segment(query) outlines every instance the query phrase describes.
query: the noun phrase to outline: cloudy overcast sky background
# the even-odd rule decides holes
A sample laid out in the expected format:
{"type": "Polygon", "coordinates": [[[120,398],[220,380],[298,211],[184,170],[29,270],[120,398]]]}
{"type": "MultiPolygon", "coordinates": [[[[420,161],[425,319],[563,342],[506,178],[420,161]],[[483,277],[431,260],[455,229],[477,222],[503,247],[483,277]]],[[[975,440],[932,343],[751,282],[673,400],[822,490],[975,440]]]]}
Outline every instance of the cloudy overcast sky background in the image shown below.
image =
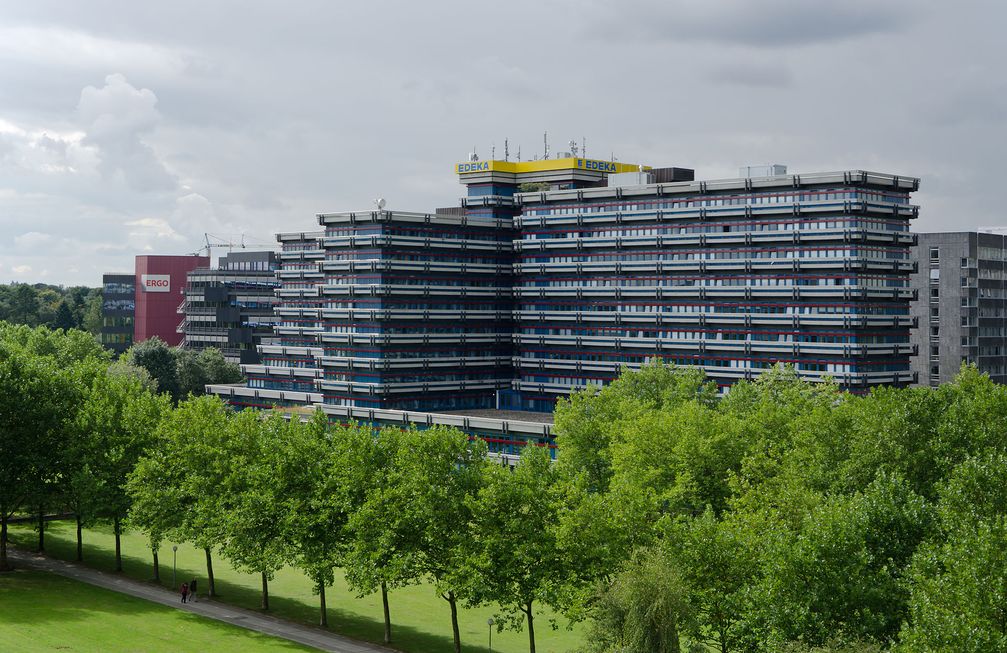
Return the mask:
{"type": "Polygon", "coordinates": [[[451,170],[474,147],[486,159],[494,142],[501,158],[504,138],[527,159],[542,152],[542,132],[548,131],[553,152],[586,137],[588,156],[649,164],[694,167],[700,179],[736,176],[740,164],[785,163],[793,173],[858,168],[921,177],[919,231],[1007,227],[999,190],[1007,164],[1007,47],[1002,33],[1007,6],[991,0],[912,0],[817,2],[802,0],[574,0],[492,3],[465,1],[232,0],[167,2],[0,0],[0,281],[99,284],[102,271],[131,271],[134,254],[186,254],[200,247],[204,232],[268,243],[276,231],[314,230],[316,212],[370,208],[374,197],[387,197],[389,209],[424,210],[455,204],[463,192],[451,170]]]}

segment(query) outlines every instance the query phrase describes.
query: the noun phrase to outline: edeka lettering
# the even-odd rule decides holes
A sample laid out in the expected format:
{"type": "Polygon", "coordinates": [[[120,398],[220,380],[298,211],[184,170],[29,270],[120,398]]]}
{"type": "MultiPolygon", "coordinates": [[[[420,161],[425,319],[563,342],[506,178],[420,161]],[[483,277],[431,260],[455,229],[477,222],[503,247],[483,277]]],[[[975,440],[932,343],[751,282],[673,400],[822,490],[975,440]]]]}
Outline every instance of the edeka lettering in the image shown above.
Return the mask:
{"type": "Polygon", "coordinates": [[[457,171],[458,174],[467,173],[487,171],[489,170],[489,162],[472,162],[468,163],[461,163],[457,165],[458,170],[457,171]]]}
{"type": "Polygon", "coordinates": [[[577,159],[577,167],[588,170],[593,170],[610,173],[616,173],[616,164],[613,162],[609,162],[594,160],[577,159]]]}

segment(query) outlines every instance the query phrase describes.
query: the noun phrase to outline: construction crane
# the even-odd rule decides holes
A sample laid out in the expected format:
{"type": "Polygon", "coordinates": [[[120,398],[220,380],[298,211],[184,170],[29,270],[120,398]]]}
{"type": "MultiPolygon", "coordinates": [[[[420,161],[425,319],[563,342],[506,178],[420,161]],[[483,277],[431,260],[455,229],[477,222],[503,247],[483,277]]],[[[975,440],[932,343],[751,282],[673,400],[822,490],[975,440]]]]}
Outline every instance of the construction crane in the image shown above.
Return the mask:
{"type": "MultiPolygon", "coordinates": [[[[191,254],[195,256],[202,255],[210,256],[213,249],[226,248],[230,251],[236,248],[243,249],[247,247],[245,234],[240,234],[240,242],[233,242],[223,237],[207,233],[204,233],[204,238],[205,244],[198,250],[191,254]]],[[[253,244],[258,246],[258,242],[253,244]]]]}

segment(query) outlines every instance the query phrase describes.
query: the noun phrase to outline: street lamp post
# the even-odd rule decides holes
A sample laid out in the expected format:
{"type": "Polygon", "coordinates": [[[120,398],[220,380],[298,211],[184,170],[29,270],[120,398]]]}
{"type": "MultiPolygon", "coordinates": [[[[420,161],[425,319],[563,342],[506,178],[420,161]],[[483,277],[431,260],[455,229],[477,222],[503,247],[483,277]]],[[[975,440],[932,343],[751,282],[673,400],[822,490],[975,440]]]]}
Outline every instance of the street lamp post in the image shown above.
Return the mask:
{"type": "Polygon", "coordinates": [[[177,545],[173,545],[172,549],[173,551],[173,561],[172,584],[173,589],[176,585],[176,572],[177,550],[178,549],[177,545]]]}
{"type": "Polygon", "coordinates": [[[487,619],[487,624],[489,628],[488,632],[489,640],[489,652],[492,653],[492,628],[495,622],[493,618],[491,617],[487,619]]]}

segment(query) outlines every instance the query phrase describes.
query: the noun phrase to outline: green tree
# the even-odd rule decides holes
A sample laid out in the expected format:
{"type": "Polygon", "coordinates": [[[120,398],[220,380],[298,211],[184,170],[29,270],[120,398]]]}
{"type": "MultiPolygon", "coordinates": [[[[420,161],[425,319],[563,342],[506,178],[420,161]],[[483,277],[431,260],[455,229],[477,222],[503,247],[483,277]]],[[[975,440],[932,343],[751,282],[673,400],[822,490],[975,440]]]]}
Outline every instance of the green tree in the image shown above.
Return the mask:
{"type": "Polygon", "coordinates": [[[159,423],[155,445],[138,462],[126,485],[132,500],[130,522],[143,530],[152,538],[163,535],[190,542],[204,551],[206,557],[209,595],[214,597],[215,591],[211,551],[223,540],[226,523],[213,493],[224,483],[227,470],[220,458],[226,454],[229,408],[216,396],[201,396],[181,402],[159,423]]]}
{"type": "Polygon", "coordinates": [[[165,397],[153,395],[138,379],[127,376],[104,373],[95,376],[77,413],[77,426],[81,435],[87,442],[83,450],[87,453],[82,461],[91,472],[95,480],[94,508],[96,516],[112,523],[115,540],[115,571],[122,571],[121,544],[122,521],[127,517],[130,505],[130,497],[126,487],[128,477],[141,457],[155,442],[154,434],[158,423],[170,408],[165,397]]]}
{"type": "Polygon", "coordinates": [[[389,474],[403,445],[402,431],[396,428],[385,428],[377,439],[368,434],[353,433],[353,439],[344,439],[355,446],[342,447],[344,462],[340,467],[343,472],[342,486],[350,490],[345,506],[347,540],[342,560],[346,579],[350,586],[361,595],[381,591],[384,617],[384,641],[387,645],[392,639],[392,629],[387,590],[408,585],[417,581],[417,571],[411,566],[413,551],[398,547],[399,538],[387,537],[384,522],[378,520],[382,513],[396,505],[388,501],[386,493],[395,494],[394,477],[389,474]]]}
{"type": "Polygon", "coordinates": [[[75,328],[77,324],[74,318],[72,311],[64,299],[57,306],[52,322],[52,328],[67,330],[75,328]]]}
{"type": "Polygon", "coordinates": [[[454,650],[460,653],[461,643],[457,617],[458,602],[465,594],[469,579],[463,568],[472,549],[472,501],[478,492],[487,465],[485,444],[480,441],[470,443],[466,435],[455,429],[437,426],[423,431],[404,430],[387,473],[386,488],[367,497],[353,517],[357,538],[371,538],[383,564],[392,566],[394,578],[400,584],[428,579],[450,607],[454,650]],[[364,530],[361,525],[370,522],[379,529],[364,530]]]}
{"type": "Polygon", "coordinates": [[[496,602],[505,611],[498,620],[499,626],[520,629],[523,621],[528,633],[530,653],[536,653],[534,622],[536,604],[559,606],[562,601],[559,591],[560,579],[566,578],[572,569],[566,554],[559,546],[559,515],[562,496],[558,474],[545,448],[527,447],[513,471],[506,467],[492,465],[477,496],[469,501],[475,532],[473,551],[466,561],[466,575],[470,580],[471,587],[468,592],[470,602],[496,602]]]}
{"type": "Polygon", "coordinates": [[[81,328],[96,337],[100,335],[103,323],[102,310],[102,305],[103,299],[100,290],[88,295],[83,307],[79,322],[81,328]]]}
{"type": "Polygon", "coordinates": [[[157,383],[157,391],[169,394],[176,402],[181,398],[179,382],[174,351],[162,340],[156,336],[147,340],[133,345],[125,354],[126,360],[133,365],[144,368],[157,383]]]}
{"type": "Polygon", "coordinates": [[[558,443],[563,452],[557,463],[567,477],[583,473],[588,491],[606,491],[612,475],[612,455],[608,448],[619,435],[613,432],[623,420],[643,411],[658,411],[692,401],[708,407],[715,405],[717,389],[699,369],[666,365],[659,359],[654,359],[635,371],[624,369],[618,380],[599,390],[593,387],[573,393],[569,399],[561,399],[557,404],[554,417],[558,443]]]}
{"type": "Polygon", "coordinates": [[[189,349],[180,348],[171,350],[175,361],[175,370],[178,387],[178,398],[183,398],[193,395],[198,396],[204,394],[208,378],[205,370],[202,365],[198,353],[189,349]]]}
{"type": "Polygon", "coordinates": [[[680,624],[687,623],[690,618],[689,592],[684,580],[677,570],[675,562],[659,549],[644,549],[609,583],[603,583],[598,597],[591,612],[592,626],[589,632],[586,651],[590,653],[677,653],[681,652],[680,637],[680,624]]]}
{"type": "Polygon", "coordinates": [[[39,495],[46,480],[57,466],[64,417],[71,407],[71,383],[65,370],[58,367],[53,359],[36,355],[3,338],[0,333],[0,571],[10,570],[7,558],[7,534],[8,520],[34,495],[39,495]]]}
{"type": "MultiPolygon", "coordinates": [[[[206,377],[206,383],[213,384],[231,384],[241,382],[243,377],[239,366],[226,360],[220,350],[211,346],[200,351],[198,357],[198,363],[206,377]]],[[[204,391],[202,387],[199,390],[200,394],[204,391]]]]}
{"type": "Polygon", "coordinates": [[[282,470],[280,456],[288,430],[286,420],[276,413],[266,422],[257,411],[247,410],[230,415],[226,436],[218,442],[222,445],[216,464],[223,469],[221,482],[214,491],[201,494],[198,499],[205,512],[212,511],[222,519],[220,551],[238,570],[259,574],[261,579],[261,609],[269,610],[268,582],[287,561],[288,550],[284,535],[285,520],[283,478],[277,478],[277,472],[282,470]]]}

